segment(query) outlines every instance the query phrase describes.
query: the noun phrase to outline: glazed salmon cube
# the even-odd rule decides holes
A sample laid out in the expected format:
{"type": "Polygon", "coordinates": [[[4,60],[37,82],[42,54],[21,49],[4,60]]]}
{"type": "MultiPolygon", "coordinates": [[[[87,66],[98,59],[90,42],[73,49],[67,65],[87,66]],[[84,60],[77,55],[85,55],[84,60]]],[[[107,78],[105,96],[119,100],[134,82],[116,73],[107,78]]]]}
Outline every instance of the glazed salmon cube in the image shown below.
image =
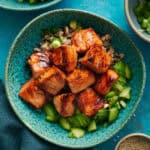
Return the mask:
{"type": "Polygon", "coordinates": [[[73,94],[74,93],[79,93],[81,91],[85,89],[93,84],[94,84],[95,80],[95,78],[94,74],[90,71],[86,69],[75,69],[72,73],[68,75],[67,80],[69,86],[73,94]]]}
{"type": "Polygon", "coordinates": [[[56,109],[59,114],[64,117],[68,117],[73,115],[75,111],[75,107],[74,102],[75,98],[75,94],[71,93],[63,93],[65,94],[61,94],[54,97],[53,102],[56,109]]]}
{"type": "Polygon", "coordinates": [[[54,67],[49,68],[46,72],[39,77],[39,83],[41,88],[48,93],[52,95],[56,95],[64,86],[65,84],[65,80],[66,76],[65,75],[61,70],[56,67],[52,66],[54,67]]]}
{"type": "Polygon", "coordinates": [[[46,71],[50,66],[52,62],[52,55],[50,51],[42,51],[40,52],[35,52],[32,54],[31,55],[29,59],[28,60],[28,64],[29,64],[32,71],[33,76],[36,77],[37,77],[46,71]]]}
{"type": "Polygon", "coordinates": [[[95,91],[91,88],[87,88],[87,89],[80,93],[79,97],[78,98],[78,106],[81,112],[82,112],[86,115],[88,116],[92,116],[96,114],[99,109],[103,108],[105,103],[106,103],[102,98],[97,95],[95,91]]]}
{"type": "Polygon", "coordinates": [[[103,44],[101,39],[100,38],[92,28],[86,28],[88,29],[84,29],[74,32],[74,33],[72,37],[72,44],[76,46],[77,47],[77,51],[80,53],[84,53],[85,52],[92,46],[99,45],[97,46],[102,46],[103,44]]]}
{"type": "Polygon", "coordinates": [[[62,46],[54,50],[52,57],[53,55],[53,62],[55,65],[68,72],[72,72],[75,68],[77,64],[77,55],[76,48],[75,46],[67,45],[66,46],[62,46]]]}
{"type": "Polygon", "coordinates": [[[32,105],[36,108],[41,108],[46,102],[46,97],[44,92],[40,89],[39,89],[38,85],[38,81],[32,78],[33,79],[31,79],[23,85],[19,93],[19,95],[23,100],[32,105]]]}
{"type": "Polygon", "coordinates": [[[107,72],[98,79],[95,86],[95,90],[100,94],[103,95],[107,94],[112,87],[114,83],[118,80],[119,76],[114,70],[109,69],[107,72]]]}
{"type": "Polygon", "coordinates": [[[108,69],[110,66],[112,62],[112,58],[111,55],[101,48],[102,47],[94,46],[96,47],[91,47],[89,51],[88,50],[84,57],[80,60],[83,65],[97,73],[105,73],[108,69]]]}

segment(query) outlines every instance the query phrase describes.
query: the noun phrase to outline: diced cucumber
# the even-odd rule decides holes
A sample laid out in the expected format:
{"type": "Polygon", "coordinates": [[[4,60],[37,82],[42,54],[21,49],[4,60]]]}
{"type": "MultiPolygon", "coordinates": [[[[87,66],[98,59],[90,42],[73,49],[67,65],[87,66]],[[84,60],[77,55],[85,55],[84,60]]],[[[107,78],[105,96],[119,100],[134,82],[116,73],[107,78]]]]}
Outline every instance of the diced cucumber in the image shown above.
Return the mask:
{"type": "Polygon", "coordinates": [[[118,101],[118,96],[114,96],[108,99],[108,100],[111,107],[115,105],[118,101]]]}
{"type": "Polygon", "coordinates": [[[92,120],[89,125],[88,127],[88,131],[91,132],[97,130],[97,126],[95,120],[92,120]]]}
{"type": "Polygon", "coordinates": [[[85,115],[81,113],[79,114],[74,115],[76,116],[68,117],[68,120],[72,127],[80,127],[84,128],[87,127],[90,121],[89,117],[88,117],[85,115]]]}
{"type": "Polygon", "coordinates": [[[110,123],[111,123],[117,119],[119,112],[118,108],[116,107],[112,107],[114,108],[110,108],[109,113],[109,119],[108,119],[110,123]]]}
{"type": "Polygon", "coordinates": [[[62,40],[61,42],[61,38],[52,37],[51,39],[50,37],[51,45],[54,49],[55,49],[61,46],[62,40]]]}
{"type": "Polygon", "coordinates": [[[49,103],[44,106],[44,110],[46,114],[46,119],[47,121],[56,122],[59,118],[59,116],[55,109],[52,105],[52,104],[49,103]]]}
{"type": "Polygon", "coordinates": [[[121,107],[119,103],[118,101],[116,104],[116,106],[120,111],[121,107]]]}
{"type": "Polygon", "coordinates": [[[70,138],[74,138],[73,134],[71,133],[73,132],[69,132],[68,137],[70,138]]]}
{"type": "Polygon", "coordinates": [[[39,1],[37,0],[29,0],[29,3],[31,4],[35,4],[39,1]]]}
{"type": "Polygon", "coordinates": [[[46,116],[45,120],[46,118],[46,121],[51,122],[55,122],[55,118],[54,120],[53,116],[46,116]]]}
{"type": "Polygon", "coordinates": [[[132,72],[130,66],[129,65],[125,65],[125,77],[129,80],[130,80],[132,76],[132,72]]]}
{"type": "Polygon", "coordinates": [[[52,42],[57,40],[62,43],[62,38],[60,37],[50,37],[49,41],[52,42]]]}
{"type": "Polygon", "coordinates": [[[120,92],[124,89],[124,85],[122,84],[120,84],[122,83],[118,81],[113,85],[113,89],[119,92],[120,92]]]}
{"type": "Polygon", "coordinates": [[[149,23],[148,20],[149,19],[143,19],[142,22],[141,26],[144,30],[145,29],[147,28],[149,23]]]}
{"type": "Polygon", "coordinates": [[[130,99],[131,96],[130,91],[131,93],[131,88],[129,87],[125,87],[121,92],[119,95],[120,98],[129,99],[130,99]]]}
{"type": "Polygon", "coordinates": [[[114,70],[121,76],[124,76],[125,72],[125,64],[121,61],[117,62],[114,66],[114,70]]]}
{"type": "Polygon", "coordinates": [[[103,125],[104,128],[108,127],[108,123],[106,121],[103,125]]]}
{"type": "Polygon", "coordinates": [[[69,25],[71,29],[75,30],[76,28],[77,30],[77,25],[78,25],[76,21],[74,20],[72,20],[69,25]]]}
{"type": "Polygon", "coordinates": [[[69,122],[72,127],[80,127],[80,124],[77,119],[76,116],[71,116],[73,117],[68,117],[68,120],[69,122]]]}
{"type": "Polygon", "coordinates": [[[105,96],[106,99],[110,98],[116,95],[116,92],[115,91],[112,91],[108,92],[105,96]]]}
{"type": "Polygon", "coordinates": [[[122,100],[121,99],[120,104],[122,108],[126,108],[126,102],[122,100]]]}
{"type": "Polygon", "coordinates": [[[94,118],[97,123],[101,123],[108,120],[108,115],[109,113],[107,109],[100,109],[96,114],[94,117],[94,118]]]}
{"type": "Polygon", "coordinates": [[[85,135],[85,131],[83,129],[79,128],[72,128],[68,136],[71,138],[80,138],[84,136],[85,135]]]}
{"type": "Polygon", "coordinates": [[[70,130],[71,129],[71,125],[70,125],[68,120],[65,118],[60,118],[59,122],[62,128],[66,130],[70,130]]]}
{"type": "Polygon", "coordinates": [[[120,76],[118,80],[118,82],[119,82],[123,85],[125,85],[127,82],[125,78],[121,76],[120,76]]]}

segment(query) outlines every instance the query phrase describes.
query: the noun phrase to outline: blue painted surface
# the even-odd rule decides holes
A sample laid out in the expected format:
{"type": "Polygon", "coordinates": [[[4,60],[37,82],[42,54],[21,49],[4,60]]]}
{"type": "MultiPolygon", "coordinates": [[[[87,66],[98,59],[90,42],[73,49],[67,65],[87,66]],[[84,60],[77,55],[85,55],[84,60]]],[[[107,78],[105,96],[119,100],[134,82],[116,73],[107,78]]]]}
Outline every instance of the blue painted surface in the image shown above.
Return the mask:
{"type": "MultiPolygon", "coordinates": [[[[4,79],[4,67],[7,55],[12,42],[15,37],[22,27],[33,18],[39,14],[40,14],[47,11],[48,10],[59,8],[73,8],[85,10],[96,13],[112,21],[122,28],[125,32],[126,31],[133,40],[137,45],[142,52],[143,55],[146,63],[147,71],[147,81],[143,97],[139,106],[135,114],[125,127],[117,134],[112,138],[106,142],[94,148],[96,150],[100,149],[103,150],[110,149],[108,150],[113,150],[116,143],[117,143],[119,139],[129,133],[136,132],[141,132],[150,135],[150,127],[149,129],[150,123],[150,94],[149,90],[150,86],[149,84],[150,82],[150,44],[147,43],[143,41],[135,35],[129,26],[126,19],[124,11],[124,4],[123,0],[118,1],[106,0],[93,0],[95,1],[89,0],[64,0],[64,1],[60,3],[55,6],[45,10],[36,12],[16,12],[5,10],[0,9],[0,65],[0,78],[4,79]]],[[[54,145],[53,148],[51,149],[55,149],[54,145]]],[[[123,43],[123,38],[122,41],[123,43]]]]}

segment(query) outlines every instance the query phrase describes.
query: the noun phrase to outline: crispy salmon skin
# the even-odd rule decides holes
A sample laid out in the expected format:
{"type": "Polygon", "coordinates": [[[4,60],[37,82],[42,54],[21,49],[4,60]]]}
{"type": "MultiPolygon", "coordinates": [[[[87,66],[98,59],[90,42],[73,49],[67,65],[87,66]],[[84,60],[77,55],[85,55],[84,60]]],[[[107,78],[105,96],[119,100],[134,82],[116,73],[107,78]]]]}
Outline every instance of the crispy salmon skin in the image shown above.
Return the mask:
{"type": "Polygon", "coordinates": [[[66,46],[62,46],[58,48],[54,51],[52,55],[53,61],[54,64],[67,72],[70,72],[74,70],[77,64],[77,56],[76,47],[74,46],[68,45],[64,45],[66,46]]]}
{"type": "Polygon", "coordinates": [[[81,65],[82,64],[96,73],[105,73],[107,71],[111,64],[112,60],[112,59],[111,55],[100,47],[99,46],[95,46],[93,47],[92,47],[88,50],[90,51],[87,51],[84,57],[79,61],[81,61],[81,65]]]}
{"type": "Polygon", "coordinates": [[[38,78],[40,86],[43,90],[52,95],[56,95],[65,85],[65,81],[66,77],[64,73],[59,69],[57,67],[53,66],[54,67],[49,68],[45,73],[41,75],[39,79],[38,78]]]}
{"type": "Polygon", "coordinates": [[[29,64],[32,71],[33,76],[36,77],[37,77],[45,72],[50,66],[52,62],[52,53],[49,51],[44,51],[40,52],[36,52],[32,53],[27,62],[29,63],[27,64],[29,64]]]}
{"type": "Polygon", "coordinates": [[[83,53],[87,51],[90,47],[95,45],[100,46],[104,45],[103,44],[101,39],[100,38],[92,28],[86,28],[88,29],[83,29],[75,32],[72,37],[72,44],[76,46],[77,47],[77,51],[80,53],[83,53]]]}
{"type": "Polygon", "coordinates": [[[36,108],[41,108],[46,102],[46,96],[44,92],[38,87],[39,85],[38,81],[36,79],[32,78],[22,86],[20,91],[19,94],[19,95],[22,99],[36,108]]]}
{"type": "Polygon", "coordinates": [[[110,69],[106,72],[106,73],[98,78],[95,86],[95,89],[99,94],[103,95],[107,94],[115,82],[118,80],[119,76],[114,70],[110,69]]]}
{"type": "Polygon", "coordinates": [[[65,93],[63,94],[62,94],[55,96],[53,102],[56,109],[59,114],[64,117],[68,117],[73,115],[75,111],[75,107],[74,103],[75,99],[75,94],[71,93],[65,93]]]}
{"type": "Polygon", "coordinates": [[[95,77],[94,74],[90,71],[86,69],[75,69],[72,73],[67,76],[67,81],[70,88],[73,94],[74,93],[78,93],[83,90],[92,85],[92,83],[93,85],[95,81],[95,77]]]}
{"type": "Polygon", "coordinates": [[[97,95],[95,91],[91,88],[87,88],[87,89],[80,93],[79,97],[78,98],[78,106],[81,111],[86,115],[88,116],[92,116],[101,108],[103,108],[105,103],[106,103],[102,98],[97,95]]]}

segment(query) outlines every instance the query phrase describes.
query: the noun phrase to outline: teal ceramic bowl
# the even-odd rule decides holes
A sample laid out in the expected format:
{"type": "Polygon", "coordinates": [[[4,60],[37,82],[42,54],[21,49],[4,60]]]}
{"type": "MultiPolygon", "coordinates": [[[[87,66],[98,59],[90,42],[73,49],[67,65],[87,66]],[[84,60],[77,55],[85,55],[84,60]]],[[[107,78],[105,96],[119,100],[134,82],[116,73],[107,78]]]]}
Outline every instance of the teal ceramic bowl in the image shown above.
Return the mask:
{"type": "Polygon", "coordinates": [[[22,11],[30,11],[42,9],[52,6],[60,2],[61,1],[63,0],[50,0],[46,2],[41,3],[33,5],[30,4],[25,2],[23,3],[19,3],[18,0],[0,0],[0,8],[9,9],[9,10],[22,11]]]}
{"type": "MultiPolygon", "coordinates": [[[[129,24],[135,33],[141,38],[145,41],[150,43],[150,34],[147,33],[142,31],[142,30],[139,23],[138,22],[135,15],[133,10],[134,10],[135,7],[139,1],[139,0],[128,0],[124,0],[125,6],[125,13],[129,24]]],[[[144,0],[140,0],[141,1],[146,1],[144,0]]]]}
{"type": "Polygon", "coordinates": [[[25,26],[16,38],[11,47],[7,60],[5,71],[5,82],[7,94],[10,103],[14,111],[22,122],[32,131],[39,136],[44,139],[57,145],[65,147],[74,148],[85,148],[94,146],[103,142],[109,139],[121,129],[122,129],[132,115],[136,108],[142,96],[145,83],[146,75],[145,66],[143,58],[140,52],[135,45],[127,35],[126,33],[125,33],[114,24],[94,14],[78,10],[65,10],[61,9],[59,10],[51,11],[41,15],[33,20],[25,26]],[[37,46],[41,39],[41,29],[48,28],[53,26],[58,27],[63,27],[68,24],[72,20],[76,20],[81,23],[84,27],[92,27],[101,35],[108,33],[112,35],[112,45],[116,50],[125,54],[125,59],[126,63],[129,63],[132,68],[133,72],[133,78],[130,83],[132,88],[132,97],[128,104],[126,109],[122,110],[117,120],[106,128],[101,127],[95,132],[86,135],[82,138],[78,139],[74,139],[68,138],[68,132],[64,130],[57,124],[49,123],[45,121],[44,113],[35,110],[23,101],[18,97],[18,93],[21,87],[21,84],[26,82],[30,78],[29,69],[25,65],[26,60],[31,53],[33,52],[33,48],[37,46]]]}

